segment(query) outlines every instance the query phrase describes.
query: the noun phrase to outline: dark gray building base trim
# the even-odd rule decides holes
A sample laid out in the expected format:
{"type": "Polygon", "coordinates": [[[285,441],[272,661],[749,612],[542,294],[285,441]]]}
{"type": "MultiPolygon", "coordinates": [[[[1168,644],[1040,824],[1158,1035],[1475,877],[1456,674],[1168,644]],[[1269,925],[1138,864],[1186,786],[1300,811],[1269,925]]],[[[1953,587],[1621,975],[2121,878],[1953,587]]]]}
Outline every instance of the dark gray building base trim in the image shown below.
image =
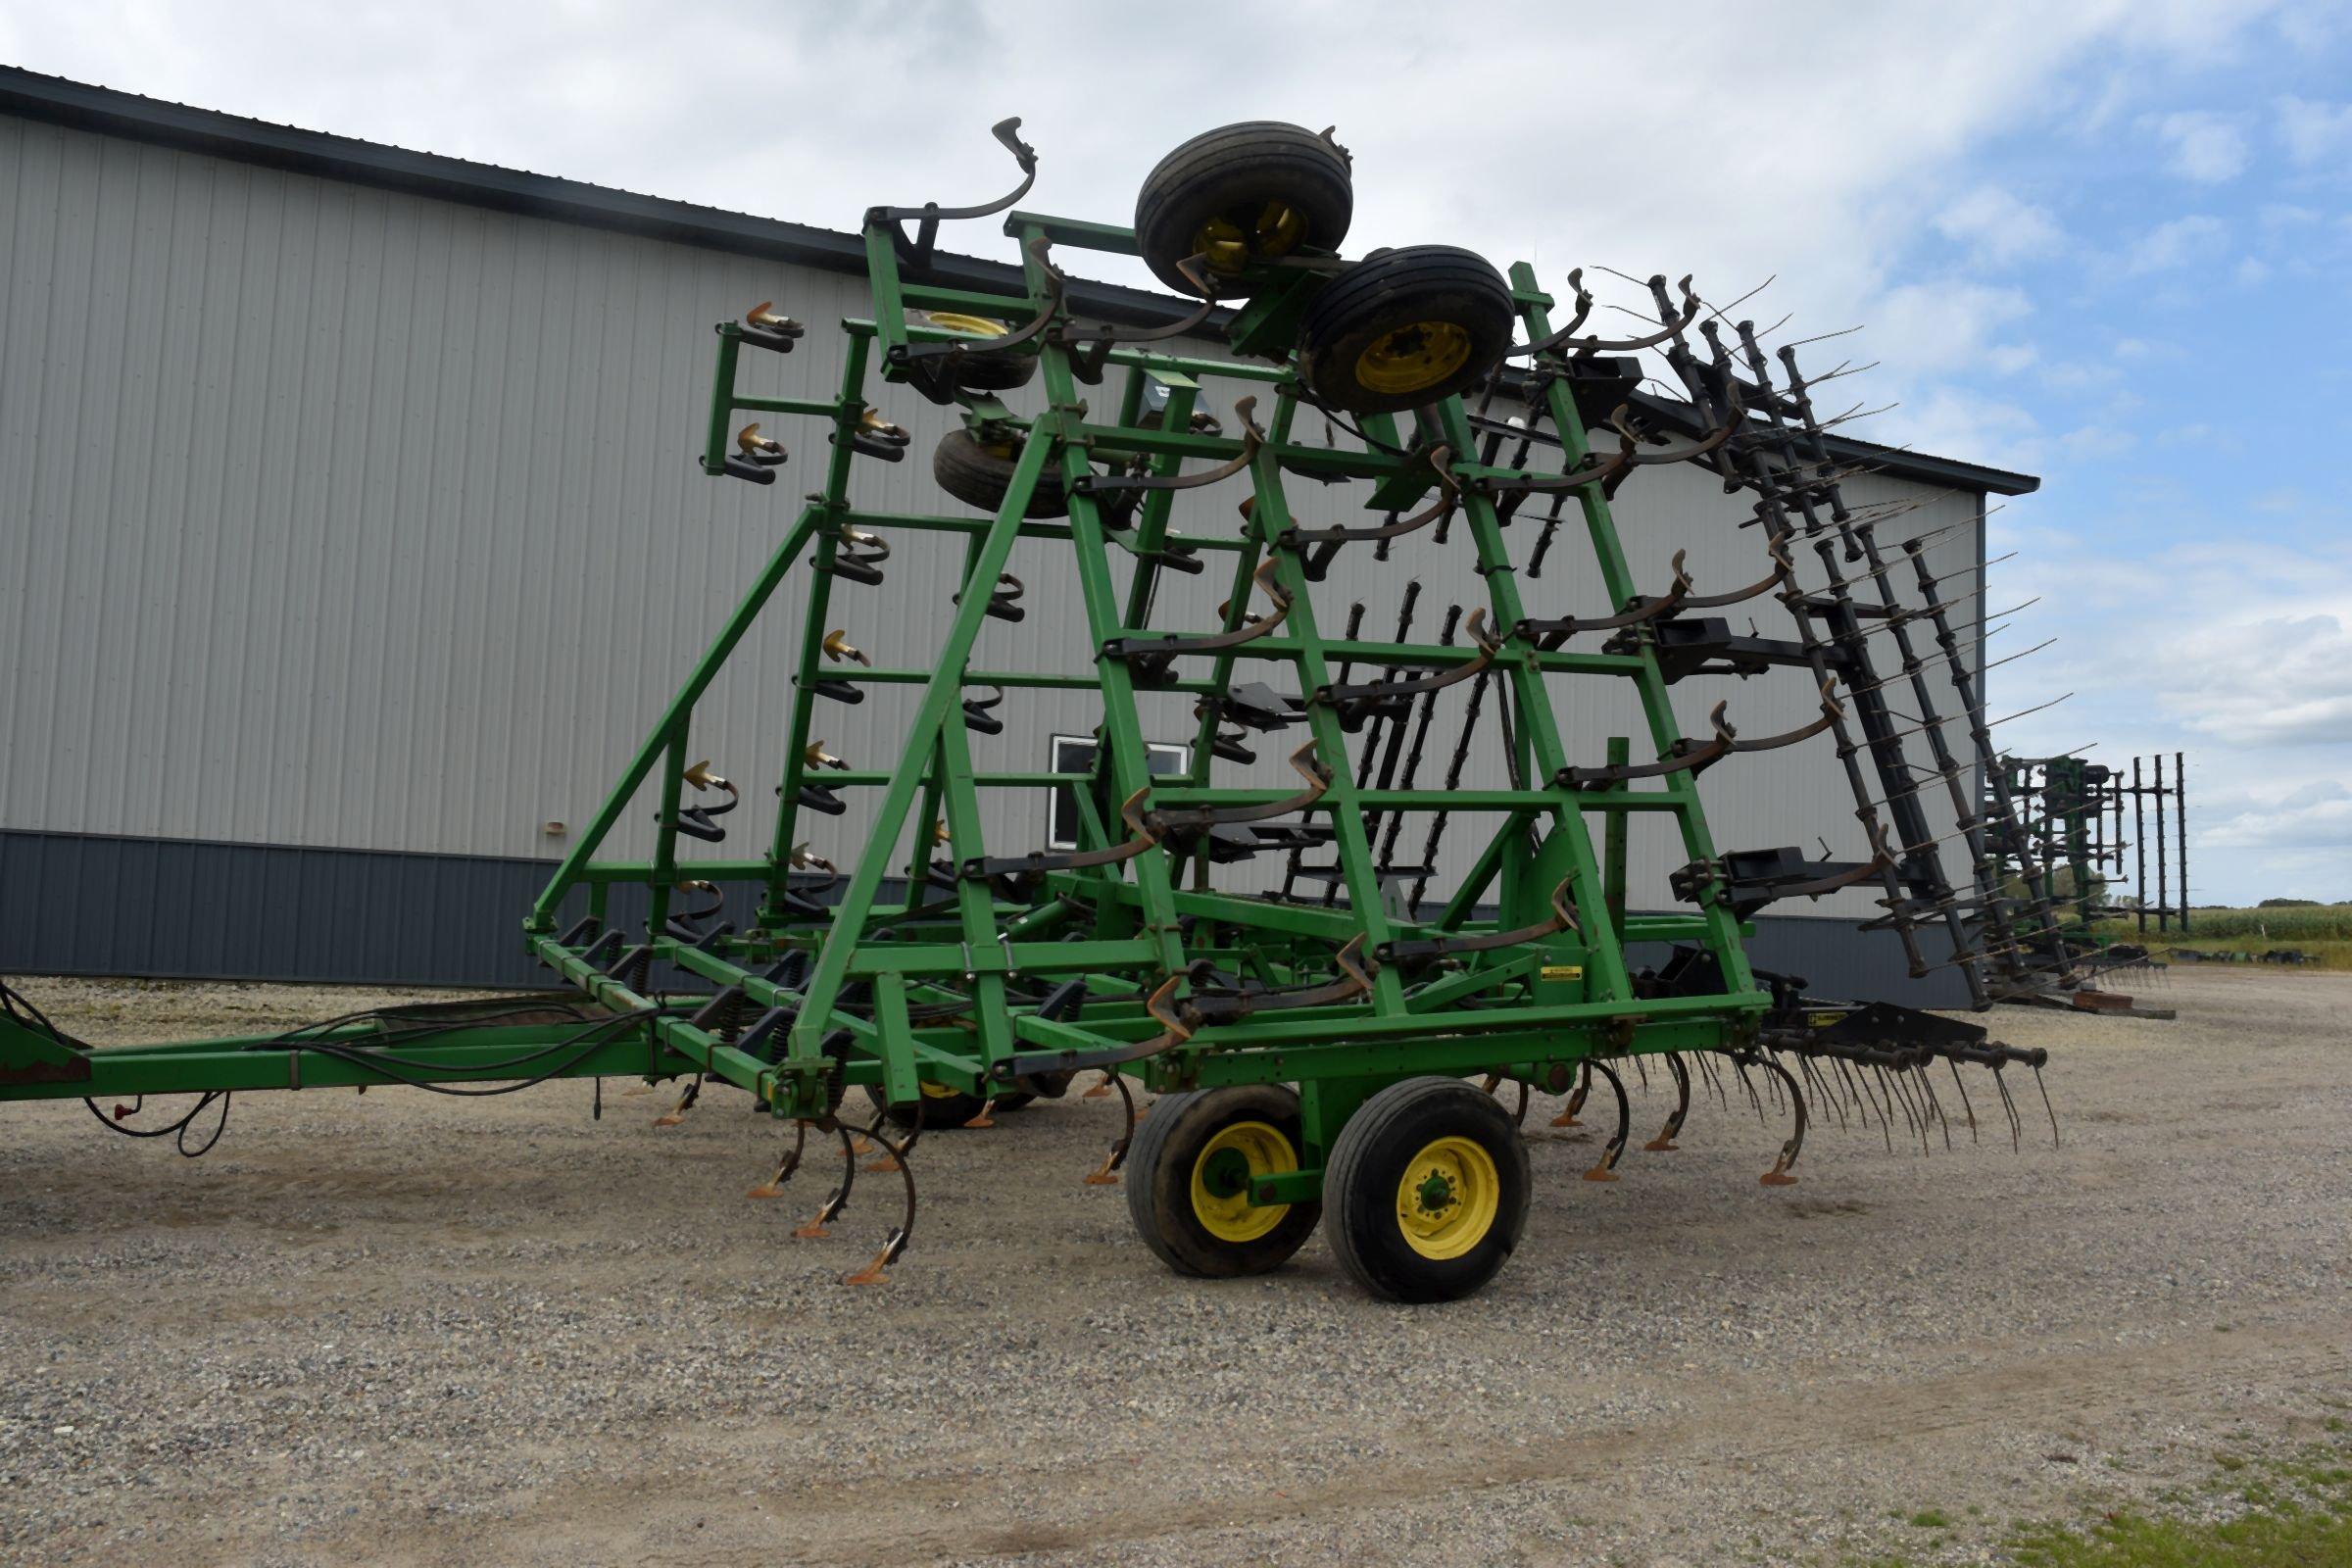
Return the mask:
{"type": "MultiPolygon", "coordinates": [[[[496,988],[545,986],[551,977],[521,952],[520,921],[555,866],[547,860],[0,830],[0,972],[496,988]]],[[[1964,1007],[1964,990],[1951,970],[1909,979],[1896,938],[1833,919],[1763,915],[1748,951],[1756,967],[1805,976],[1816,995],[1924,1006],[1964,1007]]],[[[613,915],[623,921],[642,920],[643,890],[614,889],[613,915]]],[[[730,886],[730,907],[750,908],[754,895],[730,886]]],[[[1632,955],[1638,963],[1663,961],[1663,948],[1632,955]]]]}

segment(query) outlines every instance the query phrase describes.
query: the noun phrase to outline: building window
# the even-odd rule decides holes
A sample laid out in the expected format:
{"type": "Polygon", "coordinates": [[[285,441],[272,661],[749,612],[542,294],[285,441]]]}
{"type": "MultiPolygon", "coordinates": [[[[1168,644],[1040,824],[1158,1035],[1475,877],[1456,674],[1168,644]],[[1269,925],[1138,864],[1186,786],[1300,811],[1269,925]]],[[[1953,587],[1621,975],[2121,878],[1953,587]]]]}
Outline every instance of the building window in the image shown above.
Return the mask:
{"type": "MultiPolygon", "coordinates": [[[[1048,849],[1060,851],[1077,849],[1081,816],[1073,790],[1067,786],[1054,789],[1049,799],[1048,849]]],[[[1057,773],[1083,773],[1094,767],[1098,744],[1092,736],[1054,736],[1051,739],[1051,770],[1057,773]]],[[[1188,766],[1189,747],[1175,744],[1148,743],[1150,772],[1159,776],[1185,772],[1188,766]]]]}

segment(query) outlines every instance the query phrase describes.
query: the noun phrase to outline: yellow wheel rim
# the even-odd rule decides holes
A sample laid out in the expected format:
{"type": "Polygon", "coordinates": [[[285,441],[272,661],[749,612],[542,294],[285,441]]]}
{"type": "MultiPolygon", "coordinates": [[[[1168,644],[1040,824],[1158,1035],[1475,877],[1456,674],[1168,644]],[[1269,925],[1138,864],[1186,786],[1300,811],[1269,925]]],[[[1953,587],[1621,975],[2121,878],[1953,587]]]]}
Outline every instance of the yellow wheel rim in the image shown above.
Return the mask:
{"type": "Polygon", "coordinates": [[[940,329],[992,338],[1005,335],[1007,328],[1004,323],[988,318],[958,313],[931,312],[926,314],[928,324],[940,329]]]}
{"type": "Polygon", "coordinates": [[[1253,1206],[1248,1200],[1249,1184],[1257,1177],[1298,1170],[1297,1154],[1288,1138],[1277,1128],[1261,1121],[1245,1121],[1222,1128],[1204,1147],[1193,1166],[1189,1187],[1194,1214],[1209,1235],[1225,1243],[1247,1243],[1264,1236],[1274,1229],[1289,1211],[1289,1204],[1253,1206]]]}
{"type": "Polygon", "coordinates": [[[1367,389],[1386,394],[1411,393],[1439,384],[1459,369],[1469,358],[1471,346],[1466,330],[1448,321],[1423,321],[1390,331],[1372,342],[1359,355],[1355,372],[1357,381],[1367,389]]]}
{"type": "Polygon", "coordinates": [[[1206,256],[1211,270],[1222,274],[1239,273],[1252,255],[1264,258],[1285,256],[1298,247],[1305,235],[1304,218],[1285,202],[1271,201],[1265,203],[1248,229],[1228,217],[1213,218],[1195,232],[1194,245],[1196,252],[1206,256]]]}
{"type": "Polygon", "coordinates": [[[1493,1228],[1500,1206],[1499,1174],[1494,1159],[1482,1146],[1464,1137],[1446,1136],[1429,1143],[1406,1164],[1397,1186],[1396,1208],[1401,1234],[1416,1253],[1442,1261],[1463,1255],[1482,1242],[1493,1228]]]}

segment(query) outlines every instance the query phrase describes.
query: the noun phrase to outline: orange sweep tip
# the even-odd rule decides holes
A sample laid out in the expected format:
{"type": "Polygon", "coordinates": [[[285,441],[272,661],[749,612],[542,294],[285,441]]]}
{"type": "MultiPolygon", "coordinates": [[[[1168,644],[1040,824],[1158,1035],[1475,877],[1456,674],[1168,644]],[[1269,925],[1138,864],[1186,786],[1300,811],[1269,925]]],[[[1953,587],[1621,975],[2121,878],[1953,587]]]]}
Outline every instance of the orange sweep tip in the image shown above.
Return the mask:
{"type": "Polygon", "coordinates": [[[1583,1180],[1590,1182],[1615,1182],[1621,1179],[1617,1173],[1605,1166],[1595,1166],[1583,1174],[1583,1180]]]}
{"type": "Polygon", "coordinates": [[[829,1229],[817,1221],[812,1221],[794,1230],[791,1234],[798,1239],[821,1239],[829,1236],[829,1229]]]}

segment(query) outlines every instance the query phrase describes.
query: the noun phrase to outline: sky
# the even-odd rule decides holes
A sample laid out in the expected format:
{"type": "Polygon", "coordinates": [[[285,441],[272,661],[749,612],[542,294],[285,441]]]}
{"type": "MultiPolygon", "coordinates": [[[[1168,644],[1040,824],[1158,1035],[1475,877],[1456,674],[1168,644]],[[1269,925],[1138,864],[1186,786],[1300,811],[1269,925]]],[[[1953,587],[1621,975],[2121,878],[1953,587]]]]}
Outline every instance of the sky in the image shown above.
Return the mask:
{"type": "Polygon", "coordinates": [[[1246,118],[1333,126],[1353,155],[1357,209],[1347,250],[1442,240],[1535,265],[1555,285],[1573,266],[1682,275],[1718,303],[1770,283],[1741,310],[1787,338],[1862,327],[1812,354],[1877,365],[1845,385],[1881,412],[1853,433],[2041,477],[1990,519],[1994,610],[2030,600],[1992,649],[2056,646],[1992,672],[1994,715],[2069,698],[1995,732],[2015,752],[2186,753],[2197,902],[2352,894],[2352,0],[2078,0],[2072,4],[1678,4],[1675,8],[1413,4],[977,5],[448,4],[0,0],[0,61],[158,98],[828,227],[851,228],[874,202],[978,202],[1008,189],[1010,165],[986,129],[1014,113],[1043,159],[1032,208],[1127,222],[1141,177],[1168,147],[1204,128],[1246,118]]]}

